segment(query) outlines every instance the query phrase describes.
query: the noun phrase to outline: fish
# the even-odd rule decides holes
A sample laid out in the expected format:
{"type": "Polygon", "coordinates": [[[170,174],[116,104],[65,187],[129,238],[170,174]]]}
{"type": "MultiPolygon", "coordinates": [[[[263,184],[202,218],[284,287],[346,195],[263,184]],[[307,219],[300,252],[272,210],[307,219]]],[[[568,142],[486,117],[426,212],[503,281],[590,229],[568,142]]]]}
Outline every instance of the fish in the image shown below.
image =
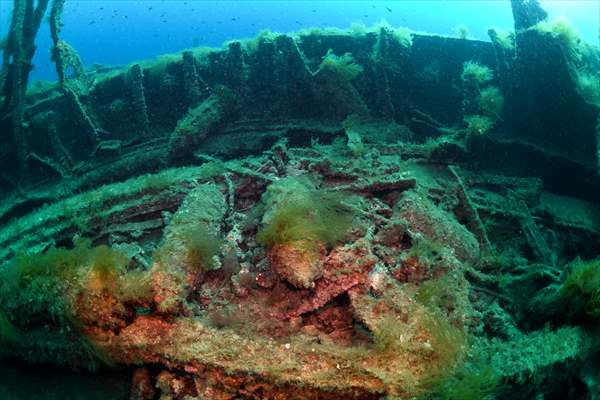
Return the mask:
{"type": "Polygon", "coordinates": [[[106,130],[102,128],[95,128],[95,132],[96,136],[100,137],[101,136],[111,136],[112,134],[106,130]]]}

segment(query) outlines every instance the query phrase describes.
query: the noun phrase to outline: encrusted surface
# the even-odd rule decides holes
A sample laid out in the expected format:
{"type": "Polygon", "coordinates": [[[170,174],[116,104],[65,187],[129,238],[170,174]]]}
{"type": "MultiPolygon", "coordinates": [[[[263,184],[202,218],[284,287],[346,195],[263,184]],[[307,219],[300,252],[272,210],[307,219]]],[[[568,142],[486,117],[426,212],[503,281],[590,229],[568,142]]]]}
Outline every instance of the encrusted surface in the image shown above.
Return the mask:
{"type": "MultiPolygon", "coordinates": [[[[28,96],[10,97],[11,116],[0,121],[0,130],[11,137],[0,150],[0,357],[131,374],[131,399],[464,399],[595,398],[597,377],[598,265],[600,249],[600,215],[596,149],[598,105],[581,88],[582,72],[598,68],[597,51],[576,40],[569,49],[556,34],[535,26],[518,33],[503,45],[498,32],[491,30],[492,43],[416,34],[384,25],[362,32],[318,31],[287,35],[265,33],[253,41],[233,41],[221,49],[195,49],[131,67],[60,79],[59,86],[31,90],[28,96]],[[465,78],[468,67],[484,75],[476,85],[465,78]],[[488,110],[482,108],[484,91],[494,97],[488,110]],[[561,96],[536,96],[548,90],[561,96]]],[[[8,60],[15,80],[5,96],[23,88],[27,75],[20,58],[8,60]]],[[[61,43],[58,66],[77,54],[54,34],[55,43],[61,43]]],[[[522,1],[515,1],[518,26],[530,26],[544,15],[524,21],[522,1]]],[[[58,29],[61,14],[55,8],[51,24],[58,29]]],[[[16,12],[17,26],[26,17],[16,12]]]]}
{"type": "MultiPolygon", "coordinates": [[[[486,328],[488,321],[466,277],[481,258],[477,240],[461,222],[457,187],[443,169],[425,169],[391,156],[379,159],[377,170],[369,160],[340,159],[338,148],[323,146],[312,150],[279,148],[260,157],[179,170],[98,189],[96,206],[86,215],[72,210],[90,235],[127,254],[129,267],[109,282],[93,269],[77,274],[78,284],[64,287],[67,319],[54,322],[51,331],[73,329],[69,321],[78,320],[76,333],[94,349],[89,356],[124,365],[159,365],[165,370],[159,375],[138,369],[132,382],[141,398],[152,398],[147,381],[155,382],[159,391],[181,399],[183,395],[225,399],[240,396],[249,398],[350,399],[379,398],[384,395],[408,398],[435,392],[435,381],[442,380],[475,352],[487,355],[503,377],[522,374],[524,368],[544,368],[581,355],[589,346],[585,332],[577,330],[534,334],[531,339],[521,333],[521,345],[535,347],[557,335],[579,345],[570,347],[569,353],[558,349],[551,360],[541,355],[533,363],[501,369],[497,363],[514,352],[509,342],[489,342],[480,338],[469,344],[468,335],[486,328]],[[347,194],[345,207],[353,208],[351,228],[330,245],[298,242],[260,245],[256,240],[272,219],[261,216],[272,205],[282,204],[297,191],[265,190],[285,177],[288,171],[319,183],[307,196],[334,192],[347,194]],[[410,185],[385,187],[391,180],[380,172],[391,168],[404,176],[416,176],[410,185]],[[218,248],[209,258],[189,257],[195,245],[200,252],[205,250],[204,239],[220,237],[218,248]],[[372,183],[355,191],[355,183],[368,180],[372,183]],[[278,172],[277,162],[285,159],[283,172],[278,172]],[[442,201],[438,196],[442,187],[446,193],[442,201]]],[[[46,229],[27,229],[13,225],[1,231],[8,251],[23,251],[23,245],[51,237],[57,242],[66,239],[71,231],[63,213],[70,199],[29,216],[46,229]]],[[[39,336],[49,326],[26,326],[11,313],[24,308],[10,308],[10,290],[24,290],[3,285],[2,308],[16,328],[39,333],[6,350],[22,357],[35,350],[40,360],[58,354],[66,360],[88,362],[80,356],[81,348],[49,349],[39,336]]],[[[324,232],[307,230],[313,240],[324,232]]],[[[5,272],[18,267],[8,265],[5,272]]]]}

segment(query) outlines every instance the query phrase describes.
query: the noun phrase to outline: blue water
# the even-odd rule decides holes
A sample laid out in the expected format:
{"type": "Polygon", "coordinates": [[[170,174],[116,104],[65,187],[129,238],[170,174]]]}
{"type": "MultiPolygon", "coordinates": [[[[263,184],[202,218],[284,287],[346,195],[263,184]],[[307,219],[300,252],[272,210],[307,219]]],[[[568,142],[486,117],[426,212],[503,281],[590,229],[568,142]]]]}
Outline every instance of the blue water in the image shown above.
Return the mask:
{"type": "MultiPolygon", "coordinates": [[[[117,65],[197,46],[220,46],[223,42],[233,38],[252,37],[265,28],[280,32],[287,32],[310,27],[348,27],[355,22],[361,22],[368,26],[378,23],[382,18],[395,26],[404,26],[416,31],[454,35],[456,26],[463,24],[468,27],[470,37],[487,40],[487,27],[511,28],[513,23],[509,0],[465,0],[345,1],[185,1],[165,0],[125,1],[121,0],[103,1],[90,0],[86,1],[67,0],[63,16],[64,28],[61,36],[76,49],[88,67],[95,63],[117,65]]],[[[563,15],[576,25],[584,39],[593,44],[598,44],[600,1],[592,0],[546,1],[540,3],[553,16],[563,15]]],[[[56,76],[50,58],[51,43],[48,24],[44,23],[37,40],[38,50],[34,59],[35,68],[32,73],[32,79],[55,80],[56,76]]],[[[12,0],[0,0],[0,35],[5,36],[9,24],[12,0]]]]}

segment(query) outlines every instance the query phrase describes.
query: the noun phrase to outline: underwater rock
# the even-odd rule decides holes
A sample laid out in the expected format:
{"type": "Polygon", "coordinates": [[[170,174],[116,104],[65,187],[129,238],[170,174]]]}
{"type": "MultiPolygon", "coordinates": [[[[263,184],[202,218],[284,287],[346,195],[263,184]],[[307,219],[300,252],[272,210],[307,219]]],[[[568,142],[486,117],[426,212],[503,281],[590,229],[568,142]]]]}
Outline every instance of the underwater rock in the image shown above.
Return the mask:
{"type": "Polygon", "coordinates": [[[354,287],[368,282],[368,275],[371,270],[377,261],[376,257],[368,251],[367,243],[356,242],[352,247],[339,247],[333,250],[323,262],[322,275],[315,283],[313,295],[302,301],[298,309],[294,310],[292,315],[301,315],[318,309],[324,306],[338,296],[347,292],[354,287]]]}
{"type": "Polygon", "coordinates": [[[275,271],[293,285],[300,288],[310,288],[314,286],[314,282],[322,273],[322,260],[325,253],[325,249],[323,245],[314,245],[301,240],[277,245],[269,250],[269,260],[275,271]]]}
{"type": "Polygon", "coordinates": [[[155,398],[155,392],[154,387],[150,373],[147,368],[137,368],[134,372],[132,377],[130,397],[133,400],[147,400],[155,398]]]}

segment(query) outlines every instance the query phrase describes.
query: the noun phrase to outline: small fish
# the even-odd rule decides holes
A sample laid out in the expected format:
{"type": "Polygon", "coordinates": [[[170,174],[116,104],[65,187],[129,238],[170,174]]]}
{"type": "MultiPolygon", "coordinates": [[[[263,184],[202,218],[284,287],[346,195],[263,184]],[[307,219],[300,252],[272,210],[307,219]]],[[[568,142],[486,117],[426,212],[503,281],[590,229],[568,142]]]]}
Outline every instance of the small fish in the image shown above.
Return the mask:
{"type": "Polygon", "coordinates": [[[111,136],[112,134],[106,130],[105,130],[101,128],[96,128],[95,130],[95,134],[98,136],[111,136]]]}
{"type": "Polygon", "coordinates": [[[91,25],[95,24],[95,21],[93,20],[89,22],[89,25],[91,25]]]}
{"type": "Polygon", "coordinates": [[[301,22],[296,20],[295,23],[298,25],[302,25],[302,23],[301,22]]]}
{"type": "Polygon", "coordinates": [[[237,20],[236,17],[232,17],[231,20],[232,21],[236,21],[237,20]]]}
{"type": "Polygon", "coordinates": [[[156,34],[151,35],[156,38],[160,36],[160,35],[155,33],[156,34]]]}
{"type": "Polygon", "coordinates": [[[153,7],[148,7],[148,11],[149,11],[153,10],[153,7]]]}
{"type": "Polygon", "coordinates": [[[392,11],[392,9],[388,7],[384,7],[388,10],[387,11],[391,13],[392,11]]]}

